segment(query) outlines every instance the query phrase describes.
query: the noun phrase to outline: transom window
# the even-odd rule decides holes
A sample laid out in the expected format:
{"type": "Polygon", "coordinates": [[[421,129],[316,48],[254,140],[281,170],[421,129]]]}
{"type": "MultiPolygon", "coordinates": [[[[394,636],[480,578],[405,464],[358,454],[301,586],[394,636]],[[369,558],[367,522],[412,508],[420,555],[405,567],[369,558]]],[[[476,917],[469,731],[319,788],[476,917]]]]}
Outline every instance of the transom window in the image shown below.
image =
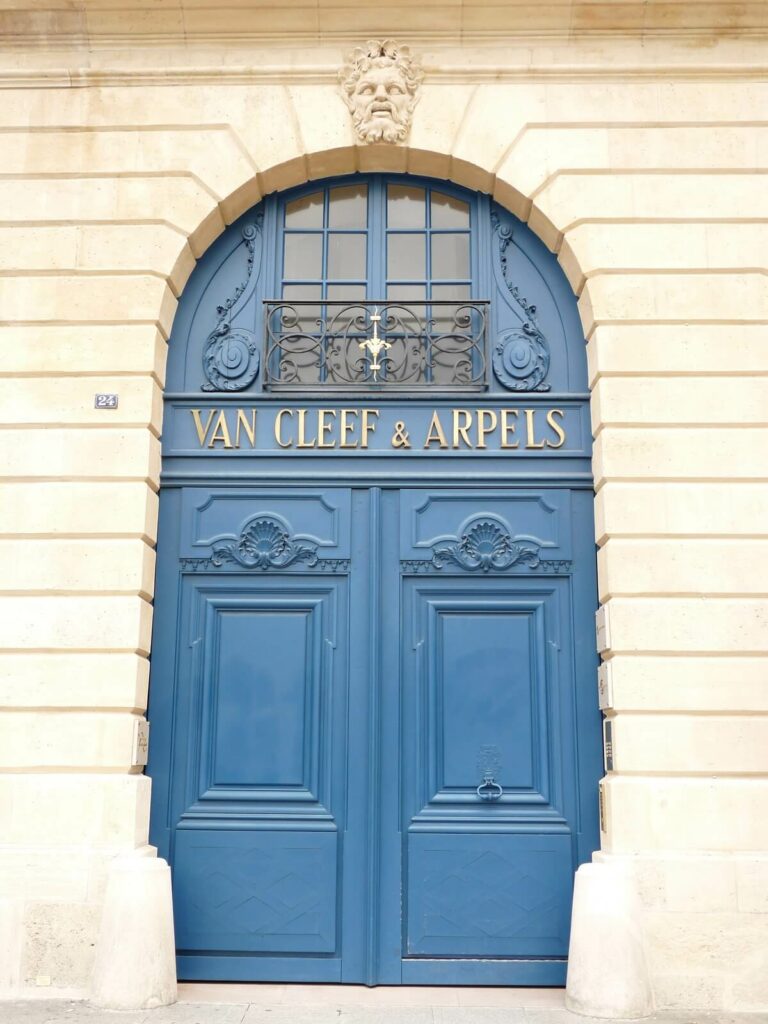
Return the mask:
{"type": "Polygon", "coordinates": [[[282,298],[307,300],[332,299],[462,300],[470,298],[472,289],[470,204],[435,188],[396,183],[372,182],[326,188],[287,202],[283,208],[282,298]]]}
{"type": "Polygon", "coordinates": [[[335,299],[352,301],[367,298],[368,264],[368,189],[366,184],[325,189],[290,201],[283,208],[282,298],[292,300],[335,299]]]}
{"type": "Polygon", "coordinates": [[[308,191],[282,203],[278,215],[280,302],[268,303],[267,327],[271,343],[267,355],[267,376],[273,387],[321,383],[342,386],[366,383],[411,386],[434,384],[464,386],[478,384],[484,373],[485,307],[476,301],[473,242],[474,204],[438,186],[373,178],[308,191]]]}

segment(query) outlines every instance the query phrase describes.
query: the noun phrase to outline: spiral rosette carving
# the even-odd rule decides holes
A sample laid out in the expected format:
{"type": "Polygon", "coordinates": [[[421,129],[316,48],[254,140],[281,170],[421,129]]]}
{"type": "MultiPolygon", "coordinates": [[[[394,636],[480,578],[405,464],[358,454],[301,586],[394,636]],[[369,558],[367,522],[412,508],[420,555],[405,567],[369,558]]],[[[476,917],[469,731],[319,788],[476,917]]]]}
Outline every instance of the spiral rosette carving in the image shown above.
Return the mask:
{"type": "Polygon", "coordinates": [[[239,328],[233,330],[229,324],[224,324],[209,335],[203,350],[203,368],[207,380],[202,386],[202,391],[240,391],[248,387],[256,378],[259,372],[260,358],[256,338],[252,333],[239,328]]]}
{"type": "Polygon", "coordinates": [[[550,366],[549,342],[538,325],[536,305],[526,298],[512,279],[508,252],[513,239],[513,228],[511,222],[496,209],[491,210],[492,225],[498,239],[501,277],[511,301],[511,305],[521,322],[518,328],[502,331],[493,346],[492,363],[497,380],[508,390],[521,391],[547,391],[551,385],[543,383],[550,366]]]}
{"type": "Polygon", "coordinates": [[[260,272],[260,239],[264,216],[259,214],[253,223],[246,224],[241,231],[246,254],[246,275],[229,296],[216,307],[217,323],[203,345],[202,362],[205,381],[201,386],[202,391],[240,391],[248,387],[256,378],[259,372],[260,358],[256,339],[253,333],[245,329],[233,326],[253,295],[260,272]]]}
{"type": "Polygon", "coordinates": [[[282,569],[298,562],[303,562],[310,568],[315,566],[318,561],[316,546],[297,542],[278,519],[267,515],[257,517],[247,522],[237,541],[220,545],[214,548],[211,560],[213,566],[219,567],[226,562],[234,562],[245,568],[263,570],[282,569]]]}
{"type": "Polygon", "coordinates": [[[550,385],[544,382],[549,369],[550,359],[549,349],[539,332],[526,325],[521,328],[503,332],[493,345],[492,364],[496,378],[506,389],[516,391],[545,391],[550,389],[550,385]]]}

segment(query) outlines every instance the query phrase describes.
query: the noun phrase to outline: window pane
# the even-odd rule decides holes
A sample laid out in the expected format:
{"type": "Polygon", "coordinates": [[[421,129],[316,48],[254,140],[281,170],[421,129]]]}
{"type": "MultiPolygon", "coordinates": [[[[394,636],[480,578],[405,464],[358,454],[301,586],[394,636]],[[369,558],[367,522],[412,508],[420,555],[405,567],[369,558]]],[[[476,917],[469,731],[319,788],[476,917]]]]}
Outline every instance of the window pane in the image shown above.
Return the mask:
{"type": "MultiPolygon", "coordinates": [[[[410,302],[423,302],[426,296],[426,291],[425,286],[421,285],[390,285],[387,290],[387,298],[391,301],[403,302],[407,304],[410,302]]],[[[418,313],[423,313],[423,306],[416,309],[418,313]]]]}
{"type": "Polygon", "coordinates": [[[454,301],[458,302],[470,299],[470,285],[454,284],[451,285],[434,285],[432,288],[432,298],[441,301],[454,301]]]}
{"type": "Polygon", "coordinates": [[[422,280],[426,277],[426,237],[421,234],[389,234],[387,241],[387,279],[422,280]]]}
{"type": "Polygon", "coordinates": [[[470,299],[470,289],[468,285],[453,285],[449,286],[433,286],[432,299],[456,302],[455,306],[432,306],[432,317],[434,321],[432,351],[432,380],[438,385],[459,385],[471,382],[480,364],[481,353],[473,348],[472,339],[478,337],[482,325],[479,315],[461,306],[461,301],[470,299]]]}
{"type": "MultiPolygon", "coordinates": [[[[287,302],[314,300],[320,300],[322,292],[320,285],[283,285],[283,299],[287,302]]],[[[300,318],[302,325],[301,330],[318,331],[316,322],[320,315],[320,304],[313,304],[305,306],[297,306],[296,311],[300,318]]]]}
{"type": "Polygon", "coordinates": [[[322,289],[320,284],[285,284],[283,287],[283,298],[288,301],[320,299],[322,294],[322,289]]]}
{"type": "Polygon", "coordinates": [[[434,229],[457,228],[469,229],[469,207],[467,203],[444,194],[432,191],[431,196],[431,225],[434,229]]]}
{"type": "Polygon", "coordinates": [[[329,204],[329,228],[365,228],[367,224],[367,188],[363,185],[354,185],[343,187],[335,188],[330,191],[329,204]]]}
{"type": "Polygon", "coordinates": [[[300,280],[305,278],[322,279],[322,246],[323,236],[319,234],[285,234],[285,241],[283,278],[291,280],[300,280]]]}
{"type": "Polygon", "coordinates": [[[318,192],[292,201],[286,205],[285,223],[287,228],[323,228],[323,192],[318,192]]]}
{"type": "Polygon", "coordinates": [[[432,315],[436,322],[437,328],[440,332],[451,330],[457,311],[461,311],[465,317],[467,310],[460,310],[460,303],[470,299],[470,285],[434,285],[432,289],[432,298],[437,301],[457,304],[445,307],[436,305],[432,307],[432,315]]]}
{"type": "Polygon", "coordinates": [[[440,234],[431,236],[432,270],[432,279],[465,279],[469,277],[469,234],[440,234]]]}
{"type": "Polygon", "coordinates": [[[387,353],[388,374],[392,379],[405,384],[421,384],[427,382],[427,367],[428,351],[424,340],[428,310],[425,285],[400,285],[389,285],[387,290],[388,304],[382,325],[383,331],[391,346],[387,353]]]}
{"type": "Polygon", "coordinates": [[[327,295],[329,299],[352,303],[366,300],[366,288],[364,285],[352,284],[336,284],[328,286],[327,295]]]}
{"type": "Polygon", "coordinates": [[[329,280],[350,279],[364,279],[366,275],[366,244],[367,236],[363,234],[345,234],[330,233],[329,237],[328,258],[328,276],[329,280]]]}
{"type": "MultiPolygon", "coordinates": [[[[273,334],[270,344],[270,358],[277,364],[273,370],[284,383],[317,383],[320,379],[320,357],[318,320],[321,315],[320,303],[306,306],[296,306],[291,310],[283,308],[274,315],[271,326],[273,334]]],[[[284,285],[282,298],[287,302],[320,299],[322,287],[309,285],[284,285]]]]}
{"type": "Polygon", "coordinates": [[[426,206],[424,189],[401,185],[388,185],[387,192],[387,220],[389,228],[421,228],[425,226],[425,212],[426,206]]]}

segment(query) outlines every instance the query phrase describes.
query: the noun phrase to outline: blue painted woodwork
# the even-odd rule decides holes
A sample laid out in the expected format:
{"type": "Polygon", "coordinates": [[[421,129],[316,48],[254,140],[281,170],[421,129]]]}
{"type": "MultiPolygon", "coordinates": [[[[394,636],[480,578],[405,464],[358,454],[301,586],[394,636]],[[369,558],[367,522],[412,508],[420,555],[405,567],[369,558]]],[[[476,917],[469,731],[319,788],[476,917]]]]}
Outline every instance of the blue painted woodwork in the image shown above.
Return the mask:
{"type": "Polygon", "coordinates": [[[562,957],[567,954],[570,912],[568,879],[572,872],[572,854],[568,835],[491,834],[438,836],[432,833],[416,833],[409,838],[408,953],[413,956],[505,957],[562,957]]]}
{"type": "Polygon", "coordinates": [[[235,950],[256,953],[333,953],[336,945],[336,916],[337,832],[281,830],[180,829],[176,845],[174,876],[177,942],[180,949],[235,950]]]}
{"type": "Polygon", "coordinates": [[[328,264],[329,188],[363,181],[369,190],[365,282],[369,297],[387,286],[385,185],[415,179],[360,176],[270,197],[226,231],[201,260],[182,297],[171,337],[164,426],[157,585],[150,692],[152,804],[152,840],[172,865],[180,977],[191,979],[433,984],[563,984],[574,870],[598,846],[597,791],[602,759],[593,620],[596,597],[585,351],[573,297],[553,257],[524,226],[485,198],[440,182],[420,183],[470,205],[471,294],[491,301],[494,337],[510,348],[490,359],[486,393],[344,394],[276,395],[263,390],[259,364],[262,299],[280,297],[285,206],[319,191],[323,194],[323,260],[328,264]],[[285,407],[283,443],[325,410],[354,410],[358,429],[365,409],[379,411],[366,448],[280,446],[275,418],[285,407]],[[422,446],[435,410],[447,421],[459,405],[473,415],[469,444],[422,446]],[[242,374],[202,372],[220,337],[241,332],[242,374]],[[516,409],[517,436],[534,444],[503,448],[499,431],[480,436],[481,417],[516,409]],[[563,445],[545,419],[552,408],[562,409],[563,445]],[[399,420],[410,430],[411,448],[391,444],[399,420]],[[231,440],[210,443],[222,414],[231,440]]]}
{"type": "MultiPolygon", "coordinates": [[[[403,176],[358,175],[324,184],[313,183],[289,193],[272,195],[229,227],[205,254],[188,281],[173,325],[167,375],[167,392],[200,396],[200,390],[251,397],[264,393],[259,362],[263,347],[263,303],[284,297],[286,287],[315,288],[318,296],[384,301],[399,279],[387,262],[386,182],[406,181],[470,204],[470,276],[464,280],[433,279],[428,258],[419,285],[427,298],[449,296],[438,289],[463,289],[460,295],[491,302],[490,349],[488,356],[488,388],[491,393],[519,392],[569,394],[586,391],[587,383],[581,328],[574,297],[553,256],[527,227],[484,194],[466,192],[448,183],[403,176]],[[291,202],[324,190],[336,189],[360,182],[368,187],[367,258],[357,280],[330,282],[327,272],[328,228],[321,229],[323,268],[317,277],[288,284],[283,276],[285,206],[291,202]],[[230,343],[225,360],[219,343],[224,338],[230,343]]],[[[442,234],[427,227],[397,233],[419,233],[439,239],[442,234]]]]}

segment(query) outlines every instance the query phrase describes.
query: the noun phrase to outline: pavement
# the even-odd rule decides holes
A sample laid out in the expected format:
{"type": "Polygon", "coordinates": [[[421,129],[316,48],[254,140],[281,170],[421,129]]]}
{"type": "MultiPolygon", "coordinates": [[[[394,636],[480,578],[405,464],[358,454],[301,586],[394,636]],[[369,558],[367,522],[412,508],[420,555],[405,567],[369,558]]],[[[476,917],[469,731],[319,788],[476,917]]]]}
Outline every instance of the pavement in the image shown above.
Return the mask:
{"type": "MultiPolygon", "coordinates": [[[[370,989],[359,986],[314,985],[234,984],[179,984],[179,1001],[172,1006],[142,1011],[107,1011],[79,1001],[34,999],[21,1002],[0,1002],[0,1024],[612,1024],[608,1020],[574,1015],[565,1009],[563,989],[384,987],[370,989]]],[[[768,1014],[723,1014],[700,1011],[660,1013],[644,1020],[644,1024],[768,1024],[768,1014]]]]}

